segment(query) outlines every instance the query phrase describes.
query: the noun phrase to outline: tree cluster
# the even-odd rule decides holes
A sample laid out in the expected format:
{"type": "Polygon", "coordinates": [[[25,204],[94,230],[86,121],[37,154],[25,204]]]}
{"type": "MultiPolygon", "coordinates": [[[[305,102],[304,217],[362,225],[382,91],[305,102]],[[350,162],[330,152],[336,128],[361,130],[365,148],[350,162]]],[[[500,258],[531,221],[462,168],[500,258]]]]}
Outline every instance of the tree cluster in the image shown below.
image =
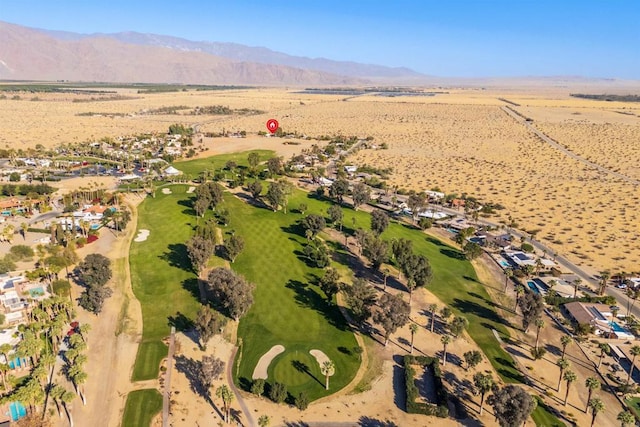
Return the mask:
{"type": "Polygon", "coordinates": [[[193,207],[197,215],[203,217],[209,207],[214,210],[222,202],[224,190],[222,186],[215,182],[207,182],[200,185],[194,191],[196,198],[193,207]]]}
{"type": "Polygon", "coordinates": [[[206,286],[208,295],[214,304],[222,307],[231,318],[238,320],[247,312],[253,303],[253,292],[255,285],[246,281],[244,277],[228,269],[222,268],[215,268],[209,274],[206,286]]]}
{"type": "Polygon", "coordinates": [[[303,252],[305,256],[309,261],[313,265],[319,268],[323,268],[327,267],[330,263],[330,252],[328,247],[321,239],[315,238],[305,245],[303,252]]]}
{"type": "Polygon", "coordinates": [[[85,289],[82,293],[78,302],[81,307],[96,314],[101,312],[104,302],[112,294],[112,290],[105,285],[112,276],[112,272],[109,259],[100,254],[88,254],[78,267],[78,278],[85,284],[85,289]]]}
{"type": "Polygon", "coordinates": [[[408,303],[404,301],[400,295],[384,294],[379,301],[379,309],[375,312],[374,317],[375,322],[381,325],[384,331],[385,342],[385,346],[387,345],[390,335],[394,333],[398,328],[403,326],[408,322],[410,313],[410,307],[408,303]]]}
{"type": "Polygon", "coordinates": [[[519,300],[518,304],[522,314],[522,323],[523,329],[527,332],[531,324],[535,323],[536,320],[539,319],[542,314],[544,308],[543,297],[532,292],[525,292],[523,296],[519,300]]]}

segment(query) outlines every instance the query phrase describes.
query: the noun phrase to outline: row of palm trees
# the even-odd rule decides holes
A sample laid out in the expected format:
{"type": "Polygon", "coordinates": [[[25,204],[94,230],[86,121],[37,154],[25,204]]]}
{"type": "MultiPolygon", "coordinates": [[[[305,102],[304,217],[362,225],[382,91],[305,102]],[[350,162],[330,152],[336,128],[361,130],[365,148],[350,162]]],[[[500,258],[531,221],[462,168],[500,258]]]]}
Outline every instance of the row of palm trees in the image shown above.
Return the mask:
{"type": "MultiPolygon", "coordinates": [[[[55,296],[41,302],[29,312],[30,324],[20,325],[17,333],[21,339],[15,349],[9,344],[0,345],[0,352],[4,357],[6,363],[0,365],[0,370],[4,387],[4,394],[0,399],[2,403],[17,401],[28,407],[29,413],[38,413],[41,404],[45,415],[49,399],[54,400],[59,416],[61,417],[61,406],[65,409],[69,422],[73,425],[68,406],[74,399],[76,394],[67,390],[63,385],[53,382],[58,351],[66,331],[65,327],[73,315],[70,302],[65,298],[55,296]],[[15,388],[16,378],[8,374],[12,370],[8,364],[12,358],[20,360],[20,364],[30,370],[26,380],[19,386],[15,388]]],[[[79,386],[86,381],[87,375],[82,369],[82,365],[86,360],[86,356],[80,352],[86,348],[86,335],[89,330],[89,325],[84,325],[79,328],[79,333],[71,337],[69,341],[70,346],[65,355],[68,367],[65,371],[69,380],[73,382],[78,394],[81,395],[79,386]]]]}

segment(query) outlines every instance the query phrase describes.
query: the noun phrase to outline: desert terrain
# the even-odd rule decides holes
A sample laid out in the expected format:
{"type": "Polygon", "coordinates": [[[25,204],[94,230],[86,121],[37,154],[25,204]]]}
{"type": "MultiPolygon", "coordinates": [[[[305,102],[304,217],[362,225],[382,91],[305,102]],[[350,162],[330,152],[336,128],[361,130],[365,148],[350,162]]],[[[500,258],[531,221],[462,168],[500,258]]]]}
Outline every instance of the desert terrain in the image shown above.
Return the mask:
{"type": "MultiPolygon", "coordinates": [[[[267,118],[276,117],[285,131],[295,131],[313,137],[328,134],[372,136],[376,142],[389,144],[389,150],[366,150],[354,155],[352,163],[394,168],[389,183],[404,189],[424,190],[436,187],[447,193],[466,194],[504,206],[498,213],[497,221],[507,221],[510,216],[525,231],[537,230],[536,238],[556,252],[564,254],[573,262],[593,273],[606,269],[614,272],[635,270],[640,261],[638,207],[637,185],[588,166],[545,143],[504,111],[506,105],[532,120],[533,126],[578,156],[635,180],[640,179],[637,166],[640,156],[636,142],[640,134],[640,106],[633,103],[597,101],[569,97],[572,92],[606,93],[606,87],[547,87],[535,85],[515,89],[504,86],[495,88],[433,89],[442,93],[432,96],[392,97],[305,94],[298,89],[277,89],[259,88],[247,90],[201,91],[143,94],[131,89],[117,90],[122,99],[95,101],[96,94],[20,93],[20,100],[14,100],[12,93],[0,101],[0,115],[5,119],[0,137],[0,147],[23,148],[92,141],[103,137],[165,131],[172,122],[199,124],[202,132],[245,131],[251,135],[263,130],[267,118]],[[264,114],[241,116],[148,115],[145,110],[176,105],[197,106],[224,105],[234,109],[247,108],[262,110],[264,114]],[[100,114],[91,116],[77,116],[88,112],[100,114]]],[[[203,155],[226,151],[225,144],[236,144],[244,148],[274,148],[287,157],[303,147],[284,145],[268,138],[227,141],[216,139],[204,139],[208,150],[203,155]]],[[[634,87],[615,89],[630,94],[634,87]]]]}

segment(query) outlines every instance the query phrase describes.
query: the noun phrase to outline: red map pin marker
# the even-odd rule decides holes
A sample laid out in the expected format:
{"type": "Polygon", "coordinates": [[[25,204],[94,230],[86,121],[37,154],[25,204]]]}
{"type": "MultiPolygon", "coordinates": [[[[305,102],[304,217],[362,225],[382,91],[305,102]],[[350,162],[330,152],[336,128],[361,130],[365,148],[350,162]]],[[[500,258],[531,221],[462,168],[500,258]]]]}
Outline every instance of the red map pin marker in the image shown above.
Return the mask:
{"type": "Polygon", "coordinates": [[[279,124],[277,120],[273,119],[269,119],[266,123],[266,126],[269,131],[273,134],[276,132],[279,127],[279,124]]]}

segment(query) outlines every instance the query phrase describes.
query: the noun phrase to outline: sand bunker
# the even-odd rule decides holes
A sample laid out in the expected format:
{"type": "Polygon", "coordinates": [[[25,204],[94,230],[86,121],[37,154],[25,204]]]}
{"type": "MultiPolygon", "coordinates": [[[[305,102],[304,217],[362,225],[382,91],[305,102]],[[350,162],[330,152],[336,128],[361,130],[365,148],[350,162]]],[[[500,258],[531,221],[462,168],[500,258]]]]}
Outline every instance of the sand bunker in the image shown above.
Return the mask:
{"type": "Polygon", "coordinates": [[[140,229],[138,232],[137,236],[134,238],[134,242],[141,242],[146,241],[150,233],[150,231],[146,229],[140,229]]]}
{"type": "MultiPolygon", "coordinates": [[[[316,359],[321,369],[325,362],[330,361],[330,360],[326,354],[320,350],[314,349],[313,349],[308,352],[316,359]]],[[[329,374],[330,377],[334,374],[334,370],[333,369],[329,374]]]]}
{"type": "Polygon", "coordinates": [[[172,194],[172,193],[171,189],[167,188],[163,188],[162,191],[163,194],[172,194]]]}
{"type": "Polygon", "coordinates": [[[190,186],[187,191],[187,193],[192,193],[194,192],[196,187],[192,186],[190,186]]]}
{"type": "Polygon", "coordinates": [[[268,379],[268,368],[274,358],[285,351],[285,347],[281,345],[275,345],[266,353],[260,358],[253,372],[252,379],[268,379]]]}

